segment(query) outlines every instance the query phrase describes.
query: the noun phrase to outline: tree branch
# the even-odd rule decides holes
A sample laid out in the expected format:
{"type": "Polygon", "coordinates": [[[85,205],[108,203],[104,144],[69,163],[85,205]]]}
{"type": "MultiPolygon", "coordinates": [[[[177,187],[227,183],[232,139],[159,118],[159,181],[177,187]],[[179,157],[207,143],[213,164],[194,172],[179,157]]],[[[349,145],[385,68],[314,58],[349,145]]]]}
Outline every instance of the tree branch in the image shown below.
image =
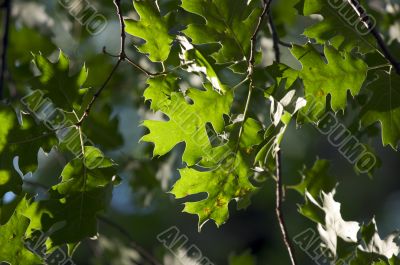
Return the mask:
{"type": "Polygon", "coordinates": [[[121,5],[121,0],[113,0],[114,5],[115,5],[119,21],[120,27],[120,50],[118,55],[114,55],[107,52],[106,47],[103,47],[103,53],[112,57],[118,58],[118,60],[108,77],[101,87],[97,91],[93,96],[82,116],[77,123],[76,126],[81,126],[85,120],[89,115],[92,108],[94,104],[99,97],[106,86],[120,65],[120,63],[124,61],[128,63],[149,77],[153,77],[167,74],[170,71],[165,71],[153,73],[145,69],[131,59],[126,55],[125,49],[126,37],[125,28],[125,24],[122,12],[121,5]]]}
{"type": "Polygon", "coordinates": [[[2,47],[0,77],[0,99],[4,98],[3,97],[4,89],[4,82],[7,66],[7,52],[9,40],[10,16],[11,18],[11,0],[5,0],[2,7],[3,8],[5,9],[5,14],[3,19],[3,23],[4,27],[3,30],[2,43],[2,47]]]}
{"type": "MultiPolygon", "coordinates": [[[[284,195],[283,192],[283,179],[281,169],[281,152],[279,149],[275,155],[276,161],[276,204],[275,209],[277,218],[281,232],[282,238],[288,252],[290,260],[292,265],[296,265],[295,255],[294,252],[294,248],[289,238],[287,229],[286,224],[283,213],[283,207],[282,207],[284,195]]],[[[272,17],[269,11],[268,16],[269,26],[273,40],[273,46],[275,53],[275,58],[276,62],[280,63],[280,40],[272,17]]]]}
{"type": "MultiPolygon", "coordinates": [[[[120,65],[121,62],[126,59],[125,46],[125,41],[126,37],[125,30],[125,24],[123,18],[121,6],[121,0],[114,0],[113,2],[116,8],[120,24],[120,49],[117,62],[109,75],[106,80],[93,96],[91,100],[83,114],[76,125],[76,126],[80,127],[88,116],[89,116],[91,110],[94,104],[99,97],[106,86],[120,65]]],[[[105,48],[103,48],[103,52],[105,52],[105,48]]]]}
{"type": "Polygon", "coordinates": [[[358,0],[347,0],[348,2],[359,17],[360,21],[363,23],[373,36],[376,40],[379,46],[382,51],[384,56],[392,65],[396,71],[396,73],[400,75],[400,61],[397,60],[391,52],[387,46],[380,33],[376,25],[373,25],[369,16],[361,5],[358,0]]]}
{"type": "Polygon", "coordinates": [[[98,219],[105,224],[110,225],[108,226],[112,227],[126,237],[135,250],[137,250],[142,257],[148,260],[151,264],[156,265],[162,265],[156,258],[135,242],[135,241],[127,230],[120,225],[111,220],[104,216],[98,216],[98,219]]]}
{"type": "Polygon", "coordinates": [[[276,207],[275,209],[280,228],[283,240],[288,252],[290,260],[292,265],[296,265],[297,264],[295,259],[294,248],[292,245],[291,241],[289,238],[285,220],[284,217],[282,207],[284,194],[283,196],[283,184],[281,168],[281,151],[279,150],[276,154],[276,207]]]}
{"type": "MultiPolygon", "coordinates": [[[[268,16],[268,23],[269,27],[273,40],[273,46],[275,54],[275,60],[278,62],[280,62],[280,49],[279,45],[281,44],[280,39],[275,26],[271,13],[269,11],[268,16]]],[[[291,45],[290,46],[291,48],[291,45]]]]}
{"type": "Polygon", "coordinates": [[[262,23],[270,7],[271,0],[263,0],[263,4],[264,4],[262,12],[259,17],[257,25],[255,30],[251,38],[250,43],[250,54],[247,62],[248,62],[247,76],[245,80],[250,80],[249,85],[248,94],[243,115],[243,120],[240,127],[238,137],[238,141],[235,150],[235,154],[238,150],[240,145],[240,141],[242,136],[245,122],[248,114],[248,110],[250,103],[254,86],[253,80],[253,76],[255,60],[256,46],[255,48],[257,36],[261,28],[262,23]]]}

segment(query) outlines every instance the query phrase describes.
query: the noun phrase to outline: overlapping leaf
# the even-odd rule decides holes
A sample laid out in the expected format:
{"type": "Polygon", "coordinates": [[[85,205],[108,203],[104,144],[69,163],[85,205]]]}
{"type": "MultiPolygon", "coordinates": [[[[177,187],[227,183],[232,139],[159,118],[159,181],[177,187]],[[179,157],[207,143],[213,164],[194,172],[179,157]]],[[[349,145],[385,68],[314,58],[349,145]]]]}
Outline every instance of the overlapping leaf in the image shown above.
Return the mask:
{"type": "Polygon", "coordinates": [[[126,28],[126,32],[134,36],[144,39],[146,43],[139,46],[139,51],[148,55],[150,59],[155,62],[160,62],[164,61],[168,58],[170,51],[172,42],[175,38],[169,34],[170,27],[168,24],[168,19],[160,14],[160,11],[156,0],[142,0],[140,1],[133,1],[135,9],[140,17],[140,20],[136,21],[131,19],[125,19],[126,28]]]}
{"type": "MultiPolygon", "coordinates": [[[[184,94],[180,92],[174,92],[170,94],[170,103],[161,110],[169,117],[169,121],[153,121],[147,120],[142,124],[149,129],[150,133],[144,136],[142,140],[146,142],[151,142],[155,145],[153,155],[163,155],[167,153],[177,144],[183,142],[185,143],[185,150],[183,156],[183,161],[189,165],[193,165],[201,158],[207,155],[211,147],[207,132],[206,124],[210,123],[215,131],[221,133],[224,127],[224,123],[223,114],[229,114],[231,105],[233,98],[230,92],[222,95],[217,92],[209,85],[205,85],[205,91],[194,89],[189,89],[185,95],[194,103],[189,104],[184,94]]],[[[153,103],[154,107],[160,106],[159,100],[163,98],[164,92],[160,91],[153,103]]]]}
{"type": "Polygon", "coordinates": [[[365,28],[364,24],[360,20],[358,15],[350,5],[348,1],[341,0],[337,1],[315,0],[302,0],[297,6],[299,13],[308,16],[314,14],[319,14],[323,16],[323,20],[307,28],[304,33],[307,37],[315,39],[318,43],[323,44],[329,42],[336,48],[340,50],[344,50],[349,52],[354,49],[359,48],[361,52],[369,52],[374,50],[376,45],[375,39],[369,34],[369,30],[365,28]]]}
{"type": "Polygon", "coordinates": [[[62,227],[50,234],[50,246],[57,246],[66,243],[76,243],[87,237],[95,236],[97,232],[97,216],[99,212],[105,209],[108,203],[111,189],[113,185],[118,183],[119,179],[116,175],[115,163],[111,160],[105,157],[98,148],[90,147],[85,147],[85,154],[83,159],[77,158],[68,163],[61,174],[62,182],[51,188],[49,192],[50,198],[46,200],[34,202],[27,210],[25,214],[31,221],[27,232],[28,236],[32,231],[38,230],[48,232],[56,223],[63,222],[62,227]]]}
{"type": "Polygon", "coordinates": [[[187,38],[180,36],[178,39],[182,47],[182,51],[180,55],[183,65],[185,65],[188,72],[203,73],[216,90],[222,93],[226,92],[227,90],[226,86],[221,82],[216,72],[216,70],[212,62],[209,61],[202,53],[202,52],[197,49],[189,42],[187,38]]]}
{"type": "Polygon", "coordinates": [[[34,171],[37,166],[37,155],[40,148],[43,148],[48,151],[57,143],[54,134],[46,130],[45,126],[36,123],[34,119],[30,115],[20,114],[20,120],[17,115],[17,114],[12,107],[0,104],[0,121],[1,125],[0,130],[0,198],[7,192],[10,191],[17,193],[21,192],[22,180],[14,166],[14,159],[18,156],[18,163],[16,163],[23,174],[34,171]]]}
{"type": "MultiPolygon", "coordinates": [[[[34,55],[34,62],[41,74],[31,82],[33,90],[39,90],[43,92],[45,97],[48,97],[55,108],[59,108],[69,112],[75,111],[76,112],[86,107],[82,105],[83,100],[83,96],[87,93],[89,89],[84,87],[85,82],[87,78],[88,72],[86,66],[82,67],[81,71],[74,75],[70,75],[70,65],[68,57],[60,50],[58,61],[53,63],[41,54],[34,55]]],[[[36,108],[45,107],[42,105],[37,105],[36,108]]],[[[49,105],[49,102],[45,103],[49,105]]]]}
{"type": "Polygon", "coordinates": [[[277,80],[287,79],[286,87],[289,87],[299,77],[302,81],[304,86],[305,98],[307,102],[307,106],[300,111],[301,115],[300,121],[308,120],[315,121],[326,111],[327,95],[331,95],[331,107],[335,112],[345,109],[347,102],[347,94],[349,90],[353,96],[358,94],[362,86],[367,74],[367,65],[360,59],[353,57],[350,53],[337,51],[336,49],[328,45],[324,46],[324,52],[327,62],[325,62],[323,58],[312,44],[307,44],[304,46],[294,45],[290,52],[302,63],[302,69],[298,71],[288,67],[280,66],[275,68],[275,75],[281,76],[277,80]]]}
{"type": "Polygon", "coordinates": [[[304,196],[306,192],[315,198],[319,196],[320,192],[323,191],[327,193],[335,188],[336,184],[336,178],[329,174],[328,171],[330,165],[328,160],[317,160],[311,169],[302,171],[302,181],[298,184],[289,188],[294,189],[304,196]]]}
{"type": "MultiPolygon", "coordinates": [[[[208,220],[212,219],[219,226],[226,222],[229,216],[228,206],[232,200],[236,200],[238,204],[239,209],[245,208],[249,205],[251,195],[257,190],[249,180],[253,173],[251,169],[251,164],[246,157],[252,148],[261,142],[262,138],[258,133],[262,129],[258,123],[252,119],[248,119],[245,123],[243,134],[240,140],[237,147],[235,137],[233,136],[228,143],[213,149],[203,164],[214,165],[213,167],[208,167],[206,171],[202,171],[192,168],[185,168],[180,170],[181,177],[175,184],[171,192],[177,198],[184,198],[190,195],[203,194],[208,194],[205,199],[185,203],[184,212],[198,215],[199,219],[199,230],[208,220]]],[[[232,135],[237,131],[238,125],[231,125],[232,135]]]]}
{"type": "Polygon", "coordinates": [[[183,0],[181,6],[187,11],[191,13],[196,14],[204,18],[205,22],[202,24],[190,24],[187,29],[183,31],[192,40],[194,44],[221,43],[221,49],[212,55],[217,63],[231,63],[243,60],[249,56],[250,48],[250,40],[256,28],[258,19],[262,11],[259,0],[253,0],[249,1],[243,0],[212,0],[208,1],[198,0],[183,0]]]}
{"type": "Polygon", "coordinates": [[[0,246],[1,244],[0,253],[0,262],[6,262],[13,265],[19,264],[30,265],[36,265],[43,264],[42,260],[36,255],[26,248],[24,242],[25,234],[26,230],[30,223],[29,219],[24,216],[24,211],[29,207],[29,202],[27,199],[23,198],[19,203],[13,214],[6,224],[0,227],[0,246]]]}

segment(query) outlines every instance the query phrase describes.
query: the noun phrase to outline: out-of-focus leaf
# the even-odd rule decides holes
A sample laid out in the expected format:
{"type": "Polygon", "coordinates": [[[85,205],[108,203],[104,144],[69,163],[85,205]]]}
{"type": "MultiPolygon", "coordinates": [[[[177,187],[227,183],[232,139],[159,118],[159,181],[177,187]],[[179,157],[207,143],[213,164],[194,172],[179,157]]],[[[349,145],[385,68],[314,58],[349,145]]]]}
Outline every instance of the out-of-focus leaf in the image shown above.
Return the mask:
{"type": "Polygon", "coordinates": [[[400,139],[400,94],[398,90],[400,86],[400,76],[394,73],[390,74],[384,71],[377,71],[377,79],[368,84],[368,88],[372,93],[372,94],[367,104],[362,108],[361,121],[364,126],[368,126],[373,124],[379,122],[382,130],[382,139],[383,145],[389,145],[396,150],[400,139]]]}
{"type": "Polygon", "coordinates": [[[307,16],[315,14],[319,14],[323,16],[323,20],[307,28],[304,33],[307,37],[315,39],[318,43],[323,44],[330,42],[336,48],[340,50],[344,50],[349,52],[354,49],[359,48],[361,52],[369,52],[375,50],[376,42],[372,35],[369,34],[369,30],[365,28],[364,24],[360,21],[358,14],[353,10],[348,1],[305,0],[301,0],[297,6],[299,13],[307,16]]]}
{"type": "Polygon", "coordinates": [[[29,206],[28,200],[24,197],[19,203],[13,214],[6,224],[0,226],[0,262],[6,262],[11,264],[38,265],[43,263],[40,257],[36,255],[26,248],[25,243],[24,245],[25,232],[29,224],[29,219],[24,216],[24,212],[29,206]]]}
{"type": "Polygon", "coordinates": [[[298,185],[288,187],[297,191],[304,196],[307,192],[315,198],[318,197],[321,191],[328,192],[334,189],[336,185],[336,178],[329,174],[328,171],[330,165],[328,160],[317,160],[311,169],[302,171],[302,180],[298,185]]]}

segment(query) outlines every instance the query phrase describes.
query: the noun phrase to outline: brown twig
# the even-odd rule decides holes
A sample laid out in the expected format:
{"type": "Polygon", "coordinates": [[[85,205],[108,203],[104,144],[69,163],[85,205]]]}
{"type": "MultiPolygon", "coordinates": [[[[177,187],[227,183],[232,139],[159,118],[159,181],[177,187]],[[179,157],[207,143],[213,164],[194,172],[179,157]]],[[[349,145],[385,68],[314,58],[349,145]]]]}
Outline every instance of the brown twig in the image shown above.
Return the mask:
{"type": "MultiPolygon", "coordinates": [[[[117,14],[119,19],[120,25],[120,49],[117,62],[103,84],[96,92],[93,96],[90,102],[79,120],[75,126],[80,127],[88,116],[89,116],[91,110],[94,104],[99,97],[106,86],[109,82],[116,71],[120,65],[121,62],[126,59],[125,46],[125,41],[126,37],[125,30],[125,24],[123,18],[121,6],[121,0],[113,0],[114,4],[117,10],[117,14]]],[[[106,52],[104,47],[102,52],[106,52]]]]}
{"type": "Polygon", "coordinates": [[[287,249],[291,263],[292,265],[296,265],[297,264],[295,259],[294,248],[289,238],[285,220],[282,207],[284,194],[283,193],[283,184],[281,168],[281,152],[279,149],[276,155],[276,207],[275,209],[279,225],[284,243],[287,249]]]}
{"type": "Polygon", "coordinates": [[[391,52],[387,46],[380,33],[376,25],[374,25],[371,21],[371,19],[365,10],[357,0],[347,0],[348,2],[359,17],[360,20],[366,27],[369,30],[371,35],[375,38],[387,61],[389,61],[395,69],[396,73],[400,75],[400,61],[397,60],[391,52]]]}
{"type": "Polygon", "coordinates": [[[7,66],[7,52],[9,40],[10,16],[11,18],[11,0],[5,0],[2,7],[3,8],[5,9],[5,14],[3,20],[4,29],[3,27],[2,46],[1,63],[0,76],[0,99],[4,98],[3,97],[4,89],[4,82],[7,66]]]}
{"type": "Polygon", "coordinates": [[[286,42],[279,39],[278,42],[279,40],[279,44],[285,47],[291,48],[294,46],[290,43],[286,42]]]}
{"type": "Polygon", "coordinates": [[[280,43],[280,39],[276,29],[275,24],[273,20],[271,12],[269,12],[268,15],[268,23],[269,27],[273,40],[273,47],[275,54],[275,60],[278,62],[280,62],[280,46],[279,48],[280,43]]]}
{"type": "Polygon", "coordinates": [[[253,74],[255,65],[256,41],[258,33],[261,29],[262,23],[270,7],[271,0],[263,0],[263,4],[264,4],[262,12],[258,20],[256,28],[250,40],[250,54],[247,62],[248,62],[247,76],[245,80],[249,80],[249,86],[247,98],[245,106],[243,113],[243,119],[239,131],[238,137],[238,141],[235,150],[236,153],[238,150],[240,145],[240,141],[243,134],[244,124],[248,114],[248,111],[252,95],[254,89],[253,74]]]}
{"type": "MultiPolygon", "coordinates": [[[[283,179],[281,169],[281,152],[282,151],[278,150],[275,155],[276,161],[276,207],[275,209],[277,218],[281,232],[282,238],[288,252],[290,260],[292,265],[296,265],[295,255],[294,252],[294,248],[289,238],[285,220],[283,213],[283,207],[282,207],[284,195],[283,190],[283,179]]],[[[273,46],[275,53],[275,58],[276,62],[280,63],[280,46],[279,48],[280,40],[272,17],[269,11],[268,15],[269,21],[269,26],[273,40],[273,46]]]]}

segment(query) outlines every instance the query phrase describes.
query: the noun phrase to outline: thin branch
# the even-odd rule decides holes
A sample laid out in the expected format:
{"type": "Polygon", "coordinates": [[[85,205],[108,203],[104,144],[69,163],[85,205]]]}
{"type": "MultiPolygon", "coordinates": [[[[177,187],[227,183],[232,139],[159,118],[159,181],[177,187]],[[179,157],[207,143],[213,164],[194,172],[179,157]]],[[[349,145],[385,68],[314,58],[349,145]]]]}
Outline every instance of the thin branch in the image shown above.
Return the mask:
{"type": "MultiPolygon", "coordinates": [[[[118,57],[119,58],[116,64],[109,75],[106,80],[93,96],[91,100],[83,114],[76,125],[79,127],[82,125],[85,120],[89,115],[92,108],[94,104],[99,97],[106,86],[120,65],[121,62],[126,59],[125,46],[125,41],[126,37],[125,30],[125,25],[122,13],[121,4],[121,0],[113,0],[114,4],[117,10],[117,14],[119,19],[120,25],[120,49],[118,57]]],[[[105,50],[105,48],[103,48],[103,53],[105,50]]]]}
{"type": "Polygon", "coordinates": [[[380,33],[376,25],[373,24],[369,16],[365,10],[361,5],[358,0],[347,0],[348,2],[359,17],[361,21],[366,27],[370,32],[371,34],[376,40],[379,46],[382,51],[384,56],[393,66],[397,73],[398,74],[400,75],[400,61],[397,60],[391,52],[387,46],[380,33]]]}
{"type": "MultiPolygon", "coordinates": [[[[283,190],[283,178],[281,170],[281,151],[279,150],[275,153],[276,157],[276,206],[275,210],[281,232],[282,238],[288,252],[290,260],[292,265],[296,265],[294,250],[291,240],[289,238],[287,229],[286,224],[283,213],[283,207],[282,207],[284,195],[283,190]]],[[[271,34],[273,38],[273,43],[275,52],[275,56],[276,62],[280,63],[280,49],[279,44],[280,42],[279,37],[270,12],[268,13],[269,23],[269,27],[271,31],[271,34]]]]}
{"type": "MultiPolygon", "coordinates": [[[[164,71],[156,73],[152,73],[139,65],[129,58],[126,54],[125,49],[126,37],[125,28],[125,24],[122,12],[121,5],[121,0],[112,0],[116,8],[120,26],[120,50],[118,55],[114,55],[108,52],[104,46],[103,49],[103,53],[109,56],[113,57],[118,58],[118,60],[108,77],[101,87],[97,91],[93,96],[82,116],[77,123],[76,126],[80,127],[89,115],[92,108],[94,104],[99,97],[106,86],[109,82],[120,65],[121,62],[125,61],[127,62],[146,75],[150,77],[153,77],[167,74],[169,71],[164,71]]],[[[170,70],[172,71],[176,69],[170,70]]]]}
{"type": "Polygon", "coordinates": [[[259,31],[260,31],[262,23],[270,7],[272,0],[263,0],[264,5],[263,10],[258,20],[258,22],[255,30],[251,38],[250,57],[249,55],[248,64],[248,77],[251,78],[253,73],[255,61],[255,56],[256,48],[255,50],[256,39],[259,31]]]}
{"type": "Polygon", "coordinates": [[[278,42],[279,40],[279,44],[285,47],[291,48],[294,46],[290,43],[286,42],[279,39],[278,42]]]}
{"type": "Polygon", "coordinates": [[[243,119],[239,131],[237,144],[235,150],[236,153],[239,148],[240,144],[241,136],[242,138],[244,128],[244,124],[246,120],[251,99],[254,88],[253,75],[255,64],[256,42],[257,36],[261,28],[262,23],[270,7],[271,0],[263,0],[263,4],[264,4],[262,13],[259,17],[256,28],[251,38],[250,43],[250,54],[247,62],[248,62],[247,76],[245,80],[249,80],[249,86],[248,93],[245,106],[243,113],[243,119]]]}
{"type": "Polygon", "coordinates": [[[268,12],[268,23],[269,27],[273,40],[273,47],[275,54],[275,60],[278,62],[280,62],[280,49],[279,45],[280,43],[280,39],[276,29],[275,24],[273,20],[271,12],[268,12]]]}
{"type": "Polygon", "coordinates": [[[5,9],[5,14],[3,19],[3,23],[4,27],[3,30],[2,43],[2,47],[0,77],[0,99],[4,98],[3,97],[4,89],[4,82],[7,66],[7,52],[9,41],[9,30],[10,26],[11,8],[11,0],[6,0],[3,4],[3,8],[5,9]]]}
{"type": "Polygon", "coordinates": [[[86,118],[88,117],[93,106],[96,101],[101,94],[104,89],[107,85],[118,68],[121,62],[121,60],[118,60],[116,64],[113,68],[106,80],[103,84],[96,92],[93,96],[87,107],[82,116],[77,123],[76,126],[80,127],[86,118]]]}
{"type": "Polygon", "coordinates": [[[276,179],[277,177],[276,184],[276,207],[275,209],[279,224],[284,243],[287,249],[289,256],[292,265],[296,265],[297,264],[295,259],[294,250],[294,249],[288,235],[286,224],[283,214],[282,206],[283,200],[283,187],[282,183],[283,183],[281,171],[281,151],[279,150],[276,154],[276,179]]]}
{"type": "Polygon", "coordinates": [[[135,242],[135,241],[127,230],[120,225],[104,216],[98,216],[98,219],[105,224],[110,225],[108,226],[112,227],[126,237],[135,250],[137,250],[142,257],[148,260],[151,264],[156,265],[162,265],[155,257],[142,247],[135,242]]]}
{"type": "Polygon", "coordinates": [[[149,71],[145,69],[136,63],[131,59],[127,57],[126,56],[125,60],[134,67],[140,71],[148,76],[154,77],[152,76],[158,76],[163,74],[163,72],[156,73],[152,73],[149,71]]]}

